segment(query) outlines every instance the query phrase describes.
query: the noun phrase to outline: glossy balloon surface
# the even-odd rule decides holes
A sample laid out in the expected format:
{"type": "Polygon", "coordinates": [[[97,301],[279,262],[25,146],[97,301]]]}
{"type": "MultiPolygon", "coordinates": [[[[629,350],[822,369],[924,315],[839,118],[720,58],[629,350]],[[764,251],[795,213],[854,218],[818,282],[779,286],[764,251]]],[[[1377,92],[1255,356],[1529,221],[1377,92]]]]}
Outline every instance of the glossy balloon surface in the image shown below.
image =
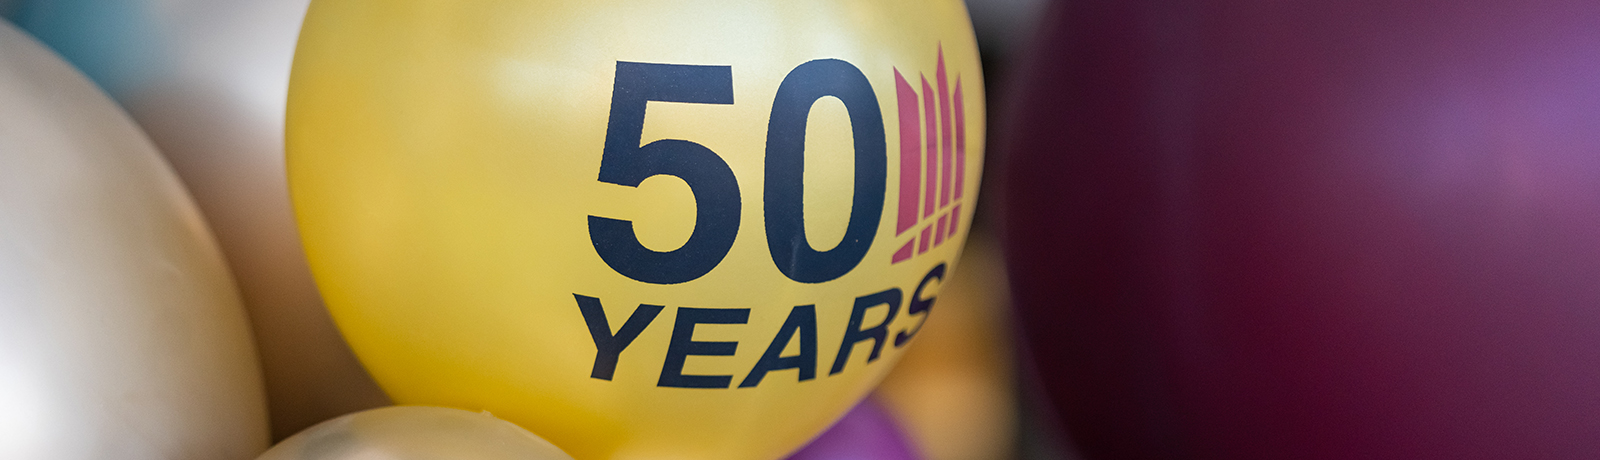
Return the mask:
{"type": "Polygon", "coordinates": [[[915,447],[908,441],[895,419],[876,402],[870,398],[864,400],[816,439],[791,456],[788,460],[917,460],[922,458],[915,447]]]}
{"type": "Polygon", "coordinates": [[[0,459],[248,459],[267,447],[267,423],[258,365],[244,311],[214,241],[187,194],[151,144],[118,107],[71,66],[8,23],[0,22],[0,459]]]}
{"type": "Polygon", "coordinates": [[[102,86],[142,126],[176,170],[210,224],[230,264],[251,319],[260,353],[275,437],[280,439],[333,416],[388,403],[339,336],[310,277],[290,207],[283,161],[283,122],[291,58],[308,0],[17,0],[4,15],[57,51],[102,86]]]}
{"type": "Polygon", "coordinates": [[[404,460],[571,460],[572,458],[547,441],[515,425],[486,413],[475,413],[456,409],[420,406],[395,406],[374,409],[347,415],[326,421],[288,438],[260,456],[257,460],[362,460],[371,459],[404,460]]]}
{"type": "Polygon", "coordinates": [[[1393,458],[1431,459],[1590,458],[1600,454],[1600,338],[1600,128],[1600,3],[1582,1],[1253,2],[1074,1],[1057,4],[1017,100],[1019,110],[1005,136],[1008,243],[1016,298],[1038,372],[1045,378],[1060,414],[1089,458],[1304,459],[1393,458]]]}
{"type": "Polygon", "coordinates": [[[399,402],[485,409],[537,432],[579,458],[773,459],[792,451],[847,411],[881,378],[924,321],[942,280],[951,275],[975,203],[984,129],[982,80],[971,28],[960,1],[834,1],[797,4],[764,1],[560,2],[496,1],[451,5],[416,1],[314,1],[296,55],[290,94],[288,135],[290,187],[314,272],[340,328],[379,383],[399,402]]]}

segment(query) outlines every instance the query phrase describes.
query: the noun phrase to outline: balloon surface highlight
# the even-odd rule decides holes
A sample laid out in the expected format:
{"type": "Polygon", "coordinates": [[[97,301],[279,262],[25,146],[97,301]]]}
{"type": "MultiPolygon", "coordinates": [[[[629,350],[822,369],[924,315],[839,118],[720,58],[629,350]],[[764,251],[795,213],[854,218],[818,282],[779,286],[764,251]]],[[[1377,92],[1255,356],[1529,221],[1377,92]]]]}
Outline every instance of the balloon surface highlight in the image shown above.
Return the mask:
{"type": "Polygon", "coordinates": [[[283,158],[283,121],[293,51],[308,0],[18,0],[6,15],[93,78],[143,127],[186,185],[215,234],[237,280],[260,353],[274,435],[279,439],[334,416],[389,403],[344,344],[326,311],[310,275],[290,208],[283,158]]]}
{"type": "Polygon", "coordinates": [[[800,4],[773,1],[557,2],[495,1],[450,5],[417,1],[316,1],[308,13],[291,80],[288,126],[290,188],[313,270],[337,323],[367,368],[396,402],[487,410],[538,433],[579,458],[774,459],[793,451],[854,406],[887,371],[930,314],[941,285],[953,272],[974,208],[984,140],[983,83],[970,23],[959,1],[829,1],[800,4]]]}
{"type": "Polygon", "coordinates": [[[0,20],[0,459],[76,459],[195,460],[251,458],[267,446],[267,422],[258,364],[245,315],[217,246],[183,187],[141,131],[89,81],[27,35],[0,20]]]}
{"type": "Polygon", "coordinates": [[[357,460],[374,459],[397,460],[568,460],[572,458],[547,441],[511,423],[496,418],[486,413],[475,413],[450,408],[415,406],[397,406],[369,410],[336,418],[316,425],[285,440],[260,456],[257,460],[357,460]]]}

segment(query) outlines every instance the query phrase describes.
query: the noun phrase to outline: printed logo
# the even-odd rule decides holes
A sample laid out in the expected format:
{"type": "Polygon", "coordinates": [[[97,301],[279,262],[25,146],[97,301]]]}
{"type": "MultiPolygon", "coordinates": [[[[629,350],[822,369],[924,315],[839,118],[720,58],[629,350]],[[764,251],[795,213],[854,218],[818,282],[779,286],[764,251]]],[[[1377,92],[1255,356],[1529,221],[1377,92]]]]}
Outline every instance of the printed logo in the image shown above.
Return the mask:
{"type": "MultiPolygon", "coordinates": [[[[828,283],[853,271],[868,255],[885,213],[889,156],[884,115],[868,77],[854,65],[839,59],[817,59],[798,65],[784,77],[775,94],[768,119],[762,199],[763,231],[774,267],[792,281],[810,284],[828,283]],[[815,102],[827,96],[840,100],[848,111],[854,151],[853,197],[844,237],[836,246],[822,251],[812,246],[805,232],[804,197],[805,140],[808,116],[815,102]]],[[[599,258],[619,274],[643,283],[669,285],[691,282],[714,270],[729,253],[739,232],[743,205],[737,178],[725,159],[705,145],[686,139],[660,139],[641,145],[649,102],[733,105],[733,67],[618,61],[606,134],[597,181],[633,188],[657,174],[679,177],[688,185],[695,198],[695,226],[684,245],[666,252],[648,248],[641,243],[631,221],[588,215],[590,240],[599,258]]],[[[717,389],[757,387],[773,372],[793,370],[797,382],[815,381],[823,368],[829,377],[845,372],[855,356],[859,367],[877,362],[886,347],[901,348],[917,335],[930,313],[937,295],[926,290],[944,281],[947,264],[938,262],[914,286],[879,285],[857,291],[821,290],[819,294],[833,308],[850,308],[847,322],[819,322],[816,298],[768,307],[791,311],[780,327],[755,333],[758,338],[772,337],[760,358],[739,374],[686,374],[686,361],[695,356],[734,356],[741,342],[694,340],[698,325],[748,325],[752,307],[726,308],[675,306],[657,387],[717,389]],[[817,330],[824,328],[844,329],[830,365],[825,363],[817,330]],[[903,316],[917,322],[897,331],[890,329],[903,316]],[[873,310],[885,310],[881,320],[869,321],[873,310]],[[870,343],[864,356],[855,348],[870,343]],[[797,353],[785,355],[795,341],[797,353]]],[[[960,225],[966,157],[962,84],[957,74],[952,92],[940,46],[933,84],[920,74],[920,93],[894,68],[899,116],[901,179],[896,238],[910,237],[893,257],[892,266],[952,239],[960,225]]],[[[620,327],[612,328],[601,297],[572,293],[597,350],[590,378],[611,381],[625,350],[670,306],[663,302],[639,302],[620,327]]]]}
{"type": "Polygon", "coordinates": [[[966,159],[965,119],[960,74],[955,76],[953,93],[950,87],[941,45],[938,54],[934,85],[919,72],[921,94],[902,74],[898,67],[894,69],[899,120],[900,148],[900,178],[896,238],[911,236],[893,255],[891,264],[899,263],[921,254],[953,237],[960,226],[966,159]]]}

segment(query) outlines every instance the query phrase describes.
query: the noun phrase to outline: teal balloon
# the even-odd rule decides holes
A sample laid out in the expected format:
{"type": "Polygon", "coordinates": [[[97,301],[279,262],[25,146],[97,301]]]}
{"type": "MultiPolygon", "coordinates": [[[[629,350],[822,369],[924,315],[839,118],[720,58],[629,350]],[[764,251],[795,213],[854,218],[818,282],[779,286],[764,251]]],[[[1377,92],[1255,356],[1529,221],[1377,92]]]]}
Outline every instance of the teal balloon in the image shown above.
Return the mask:
{"type": "Polygon", "coordinates": [[[143,0],[14,0],[7,3],[0,3],[0,13],[5,13],[16,25],[33,35],[75,66],[119,102],[124,102],[129,93],[158,75],[168,64],[169,57],[162,54],[164,39],[151,3],[143,0]]]}

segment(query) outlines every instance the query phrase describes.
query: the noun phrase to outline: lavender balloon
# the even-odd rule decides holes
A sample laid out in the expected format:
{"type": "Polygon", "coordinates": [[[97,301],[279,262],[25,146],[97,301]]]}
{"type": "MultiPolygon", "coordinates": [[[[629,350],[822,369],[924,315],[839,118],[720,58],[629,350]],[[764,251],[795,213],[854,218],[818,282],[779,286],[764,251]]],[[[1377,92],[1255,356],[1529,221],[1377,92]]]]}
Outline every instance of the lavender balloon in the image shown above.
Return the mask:
{"type": "Polygon", "coordinates": [[[791,456],[789,460],[918,460],[922,458],[911,445],[892,417],[879,405],[870,398],[860,403],[835,424],[808,445],[791,456]]]}

